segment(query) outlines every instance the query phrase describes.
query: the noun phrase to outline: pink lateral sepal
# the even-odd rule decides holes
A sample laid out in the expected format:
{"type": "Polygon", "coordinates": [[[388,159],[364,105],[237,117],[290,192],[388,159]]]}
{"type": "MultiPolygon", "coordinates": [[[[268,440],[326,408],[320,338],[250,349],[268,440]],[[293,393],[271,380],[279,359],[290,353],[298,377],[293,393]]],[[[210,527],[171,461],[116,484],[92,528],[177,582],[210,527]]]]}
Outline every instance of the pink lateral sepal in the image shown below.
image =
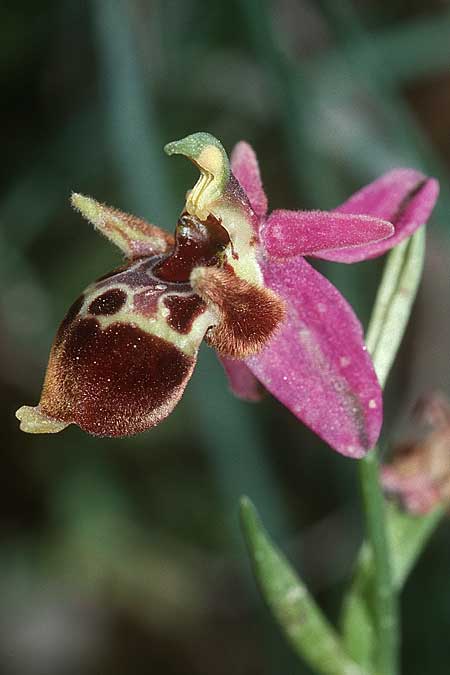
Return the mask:
{"type": "Polygon", "coordinates": [[[271,213],[262,227],[261,232],[263,243],[268,254],[273,257],[281,259],[301,255],[311,255],[332,249],[348,248],[382,241],[394,234],[394,228],[391,223],[373,216],[321,211],[302,211],[276,210],[271,213]]]}
{"type": "Polygon", "coordinates": [[[238,397],[244,400],[255,402],[259,401],[263,398],[265,391],[263,387],[256,378],[243,360],[233,359],[225,357],[218,357],[224,369],[228,379],[229,385],[233,393],[238,397]]]}
{"type": "Polygon", "coordinates": [[[382,421],[382,402],[381,391],[368,353],[363,342],[362,328],[349,304],[331,284],[301,257],[278,263],[270,259],[263,263],[265,283],[286,301],[287,317],[274,337],[261,353],[246,359],[246,363],[262,384],[294,414],[338,452],[357,459],[376,444],[382,421]]]}
{"type": "Polygon", "coordinates": [[[231,168],[232,172],[246,193],[252,208],[258,218],[264,218],[267,212],[268,206],[267,197],[263,187],[258,163],[255,152],[248,143],[241,141],[234,148],[231,155],[231,168]]]}
{"type": "Polygon", "coordinates": [[[395,229],[394,235],[382,241],[349,249],[333,250],[322,252],[316,256],[333,262],[353,263],[380,256],[411,235],[421,226],[426,223],[436,202],[439,192],[439,184],[435,179],[427,177],[418,171],[411,169],[394,169],[360,190],[351,197],[343,204],[337,208],[336,212],[344,214],[365,214],[386,220],[392,223],[395,229]]]}

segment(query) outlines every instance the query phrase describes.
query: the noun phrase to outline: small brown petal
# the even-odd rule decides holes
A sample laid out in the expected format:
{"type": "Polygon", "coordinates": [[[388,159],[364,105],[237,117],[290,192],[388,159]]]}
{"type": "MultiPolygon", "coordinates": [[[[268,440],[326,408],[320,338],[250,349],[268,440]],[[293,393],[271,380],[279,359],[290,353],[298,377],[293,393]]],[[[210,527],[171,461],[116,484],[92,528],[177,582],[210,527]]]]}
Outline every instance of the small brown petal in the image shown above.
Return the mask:
{"type": "Polygon", "coordinates": [[[223,269],[200,267],[194,269],[191,275],[191,285],[208,305],[212,305],[219,316],[219,323],[209,330],[206,336],[206,341],[222,355],[234,358],[244,358],[260,351],[270,339],[285,316],[284,302],[272,291],[240,278],[229,268],[223,269]]]}
{"type": "Polygon", "coordinates": [[[173,247],[174,238],[163,230],[137,217],[100,203],[93,199],[73,192],[71,199],[72,206],[77,210],[109,239],[123,251],[127,258],[132,259],[165,253],[173,247]]]}

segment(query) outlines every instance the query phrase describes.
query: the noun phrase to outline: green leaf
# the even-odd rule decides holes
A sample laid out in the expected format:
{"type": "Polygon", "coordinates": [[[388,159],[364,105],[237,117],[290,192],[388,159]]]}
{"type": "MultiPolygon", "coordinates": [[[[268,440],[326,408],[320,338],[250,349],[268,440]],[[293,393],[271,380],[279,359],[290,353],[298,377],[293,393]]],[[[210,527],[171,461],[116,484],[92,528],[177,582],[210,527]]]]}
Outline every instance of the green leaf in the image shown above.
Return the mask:
{"type": "Polygon", "coordinates": [[[253,504],[246,496],[241,501],[241,521],[255,576],[264,599],[287,639],[297,654],[303,658],[315,672],[327,675],[363,675],[364,671],[347,655],[336,631],[326,619],[303,583],[286,559],[270,540],[261,523],[253,504]]]}
{"type": "MultiPolygon", "coordinates": [[[[371,609],[367,601],[369,581],[370,577],[359,573],[356,577],[353,585],[352,592],[345,597],[342,613],[342,626],[341,626],[345,648],[350,657],[363,667],[369,670],[373,666],[374,658],[375,630],[371,609]]],[[[368,554],[369,548],[367,547],[363,550],[368,554]]]]}
{"type": "MultiPolygon", "coordinates": [[[[350,656],[363,666],[369,667],[373,659],[373,642],[374,628],[372,608],[371,604],[375,566],[372,551],[368,544],[364,542],[359,554],[352,586],[344,601],[341,619],[341,623],[345,647],[350,656]]],[[[444,513],[444,507],[438,507],[430,514],[423,516],[413,516],[402,511],[394,504],[386,504],[387,528],[394,588],[397,592],[401,591],[411,570],[421,554],[444,513]]]]}
{"type": "Polygon", "coordinates": [[[366,344],[372,356],[377,376],[383,388],[398,351],[411,313],[412,305],[415,299],[423,268],[425,249],[425,227],[421,227],[412,237],[395,247],[389,254],[376,298],[366,338],[366,344]]]}
{"type": "Polygon", "coordinates": [[[388,533],[392,560],[393,580],[397,590],[401,590],[410,572],[444,514],[444,507],[440,506],[427,515],[421,516],[414,516],[402,511],[395,504],[388,504],[387,508],[388,526],[388,533]]]}

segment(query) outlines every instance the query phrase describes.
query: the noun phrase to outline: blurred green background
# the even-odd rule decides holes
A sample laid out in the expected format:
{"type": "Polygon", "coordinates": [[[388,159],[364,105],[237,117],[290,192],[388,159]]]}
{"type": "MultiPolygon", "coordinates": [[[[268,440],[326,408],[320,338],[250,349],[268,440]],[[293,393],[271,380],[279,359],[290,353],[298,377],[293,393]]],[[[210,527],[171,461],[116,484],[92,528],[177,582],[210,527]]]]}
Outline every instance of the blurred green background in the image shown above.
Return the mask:
{"type": "MultiPolygon", "coordinates": [[[[430,227],[424,281],[403,348],[386,393],[385,439],[404,438],[412,433],[408,415],[415,398],[432,388],[450,389],[450,244],[450,3],[445,0],[305,0],[205,2],[201,0],[3,1],[0,7],[1,148],[0,181],[1,470],[0,547],[0,672],[15,675],[112,675],[149,672],[190,675],[270,675],[311,672],[294,660],[255,591],[239,530],[237,502],[240,493],[250,494],[270,531],[300,571],[330,616],[336,618],[362,530],[355,462],[337,456],[270,397],[256,406],[233,399],[214,353],[203,347],[194,379],[173,415],[155,430],[127,440],[93,439],[74,427],[56,436],[28,436],[19,432],[14,409],[37,401],[53,334],[67,307],[87,284],[121,262],[119,254],[68,207],[70,190],[78,190],[171,229],[197,174],[187,162],[165,157],[161,146],[194,131],[207,130],[221,139],[229,150],[242,137],[254,144],[272,208],[330,208],[391,166],[413,166],[439,178],[443,191],[430,227]]],[[[450,673],[450,525],[444,522],[410,580],[403,597],[403,665],[407,675],[450,673]]],[[[324,264],[320,267],[347,295],[363,321],[367,320],[383,261],[348,266],[324,264]]]]}

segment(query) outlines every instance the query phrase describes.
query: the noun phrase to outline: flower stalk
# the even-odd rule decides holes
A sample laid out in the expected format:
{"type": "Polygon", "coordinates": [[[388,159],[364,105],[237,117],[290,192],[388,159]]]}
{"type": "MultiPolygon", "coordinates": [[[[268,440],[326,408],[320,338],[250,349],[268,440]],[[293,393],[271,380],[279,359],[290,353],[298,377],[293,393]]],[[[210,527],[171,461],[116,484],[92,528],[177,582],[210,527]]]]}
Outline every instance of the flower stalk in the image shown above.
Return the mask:
{"type": "MultiPolygon", "coordinates": [[[[380,481],[378,454],[376,448],[360,461],[360,479],[368,539],[373,559],[373,592],[376,638],[375,660],[379,671],[385,675],[395,675],[398,671],[398,655],[400,627],[397,594],[394,584],[391,555],[387,532],[386,505],[380,481]]],[[[422,228],[412,237],[395,248],[389,255],[374,307],[366,339],[367,346],[372,356],[374,365],[380,384],[384,385],[396,356],[407,325],[422,273],[425,249],[425,228],[422,228]]]]}
{"type": "Polygon", "coordinates": [[[379,479],[379,465],[376,448],[360,461],[359,470],[363,505],[365,513],[367,535],[374,562],[374,605],[376,640],[376,662],[378,671],[384,675],[395,675],[398,671],[399,619],[397,596],[394,588],[389,546],[386,532],[387,528],[385,502],[379,479]]]}
{"type": "MultiPolygon", "coordinates": [[[[439,518],[435,515],[424,522],[415,523],[403,517],[397,517],[396,510],[386,504],[380,483],[377,451],[373,450],[359,463],[363,503],[366,517],[367,539],[361,550],[354,582],[344,601],[342,638],[329,623],[315,603],[305,585],[267,536],[251,503],[245,498],[241,503],[241,516],[243,528],[256,579],[266,602],[294,650],[317,672],[326,675],[338,675],[342,673],[375,673],[385,675],[397,675],[399,667],[399,618],[397,593],[439,518]]],[[[421,230],[390,254],[376,300],[369,330],[369,344],[377,374],[384,385],[404,334],[422,271],[425,246],[425,233],[421,230]]]]}

